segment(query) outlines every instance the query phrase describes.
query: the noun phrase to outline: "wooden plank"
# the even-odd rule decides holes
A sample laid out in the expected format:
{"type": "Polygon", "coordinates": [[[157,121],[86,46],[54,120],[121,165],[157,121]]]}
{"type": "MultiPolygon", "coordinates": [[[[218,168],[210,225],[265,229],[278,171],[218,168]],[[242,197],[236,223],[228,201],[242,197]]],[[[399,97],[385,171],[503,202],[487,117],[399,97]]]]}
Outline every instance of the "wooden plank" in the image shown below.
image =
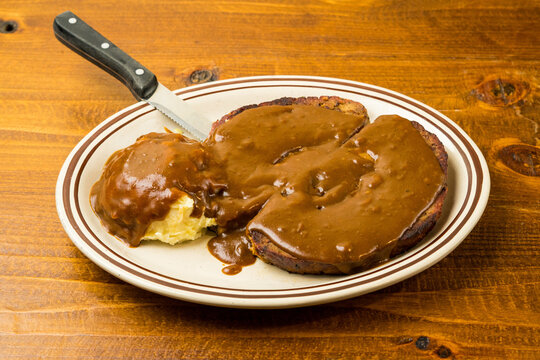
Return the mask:
{"type": "Polygon", "coordinates": [[[153,358],[210,359],[383,359],[428,358],[537,359],[540,346],[540,245],[539,123],[540,119],[539,67],[540,51],[540,8],[537,1],[354,1],[350,0],[286,1],[139,1],[108,2],[93,0],[73,4],[58,0],[25,1],[5,0],[0,3],[0,22],[13,19],[19,27],[13,34],[0,33],[0,269],[0,359],[149,359],[153,358]],[[338,77],[380,85],[407,94],[439,110],[459,124],[478,145],[486,157],[492,179],[492,191],[485,214],[468,238],[447,258],[417,276],[377,292],[346,301],[309,308],[269,311],[219,309],[173,300],[135,288],[102,271],[75,248],[63,230],[56,213],[54,191],[59,169],[71,149],[86,133],[109,116],[135,102],[122,84],[68,50],[54,39],[51,26],[54,15],[69,8],[155,72],[163,84],[176,89],[191,85],[190,77],[195,70],[207,70],[218,80],[251,75],[296,74],[338,77]]]}

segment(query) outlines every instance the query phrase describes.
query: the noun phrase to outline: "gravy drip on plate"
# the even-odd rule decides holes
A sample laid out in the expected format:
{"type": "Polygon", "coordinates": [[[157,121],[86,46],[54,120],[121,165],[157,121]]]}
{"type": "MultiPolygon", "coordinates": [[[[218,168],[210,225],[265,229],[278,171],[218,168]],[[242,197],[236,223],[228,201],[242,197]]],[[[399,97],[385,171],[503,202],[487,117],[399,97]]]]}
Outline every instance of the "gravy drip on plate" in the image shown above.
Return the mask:
{"type": "Polygon", "coordinates": [[[432,202],[444,181],[444,173],[431,149],[410,122],[397,116],[381,116],[372,124],[364,126],[365,117],[307,105],[271,105],[245,110],[219,126],[204,143],[197,143],[178,134],[149,134],[142,137],[133,145],[114,154],[107,162],[103,176],[93,187],[91,197],[92,206],[110,232],[136,246],[149,223],[165,217],[172,202],[183,192],[194,198],[196,206],[192,216],[216,217],[219,233],[228,233],[245,227],[246,234],[261,233],[281,249],[297,258],[337,264],[358,262],[366,254],[382,249],[389,255],[393,244],[400,236],[432,202]]]}
{"type": "Polygon", "coordinates": [[[242,267],[250,265],[254,263],[256,259],[250,250],[250,243],[244,228],[237,230],[223,233],[209,240],[207,244],[207,248],[212,255],[223,262],[229,265],[222,269],[222,272],[227,275],[234,275],[238,273],[242,270],[242,267]]]}

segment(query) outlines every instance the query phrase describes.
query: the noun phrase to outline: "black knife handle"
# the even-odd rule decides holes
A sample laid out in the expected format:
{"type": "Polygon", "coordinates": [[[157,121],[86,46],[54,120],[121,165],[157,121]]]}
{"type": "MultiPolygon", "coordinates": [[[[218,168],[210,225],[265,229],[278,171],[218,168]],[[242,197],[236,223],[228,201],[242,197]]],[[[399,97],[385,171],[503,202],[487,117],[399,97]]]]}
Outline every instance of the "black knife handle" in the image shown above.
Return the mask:
{"type": "Polygon", "coordinates": [[[108,40],[70,11],[58,15],[54,20],[53,25],[54,32],[57,39],[69,48],[80,55],[111,74],[124,83],[138,99],[148,99],[154,93],[157,88],[158,84],[157,78],[154,74],[108,40]]]}

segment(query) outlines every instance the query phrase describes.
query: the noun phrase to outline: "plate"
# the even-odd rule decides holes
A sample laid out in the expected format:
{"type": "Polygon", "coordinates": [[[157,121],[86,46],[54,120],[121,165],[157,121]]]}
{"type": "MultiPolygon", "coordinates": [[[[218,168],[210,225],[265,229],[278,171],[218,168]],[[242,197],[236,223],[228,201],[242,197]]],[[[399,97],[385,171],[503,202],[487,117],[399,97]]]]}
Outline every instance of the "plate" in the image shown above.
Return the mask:
{"type": "Polygon", "coordinates": [[[138,103],[123,110],[106,119],[81,140],[66,159],[58,178],[56,190],[56,203],[61,222],[71,240],[90,260],[112,275],[141,288],[170,297],[197,303],[236,308],[287,308],[320,304],[349,298],[377,290],[408,278],[437,263],[461,243],[477,223],[486,206],[490,187],[489,173],[485,159],[468,135],[447,117],[426,105],[399,93],[373,85],[332,78],[300,76],[265,76],[224,80],[177,90],[176,94],[206,116],[217,120],[223,115],[243,105],[268,101],[285,96],[337,96],[360,102],[365,106],[371,120],[382,114],[396,114],[419,123],[430,132],[435,133],[444,145],[449,156],[448,180],[449,190],[440,221],[425,239],[411,250],[375,268],[354,275],[328,276],[291,274],[258,260],[254,265],[246,267],[237,275],[229,276],[222,273],[223,264],[209,254],[206,248],[207,237],[176,246],[147,241],[138,248],[131,248],[105,231],[90,206],[89,199],[90,188],[98,180],[105,162],[113,152],[131,144],[141,135],[153,131],[163,132],[164,127],[175,128],[174,123],[146,103],[138,103]]]}

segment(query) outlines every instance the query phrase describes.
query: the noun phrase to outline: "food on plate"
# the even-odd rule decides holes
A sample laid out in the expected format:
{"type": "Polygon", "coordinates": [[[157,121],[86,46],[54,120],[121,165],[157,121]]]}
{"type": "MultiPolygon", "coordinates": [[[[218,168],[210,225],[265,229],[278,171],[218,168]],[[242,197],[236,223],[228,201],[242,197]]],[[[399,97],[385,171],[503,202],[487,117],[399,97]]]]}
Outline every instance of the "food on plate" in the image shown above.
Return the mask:
{"type": "Polygon", "coordinates": [[[136,247],[142,239],[151,238],[162,240],[168,236],[168,231],[150,231],[158,225],[158,229],[173,228],[180,234],[185,227],[166,214],[190,212],[195,225],[190,225],[190,240],[212,224],[222,239],[209,250],[221,247],[227,238],[236,239],[231,249],[249,248],[260,259],[290,272],[305,274],[338,274],[362,271],[401,253],[418,243],[431,229],[439,218],[446,193],[447,155],[440,141],[420,125],[395,115],[381,116],[370,124],[364,107],[356,102],[335,97],[280,98],[270,102],[242,107],[226,115],[215,124],[209,137],[202,144],[178,134],[148,134],[139,138],[135,144],[112,155],[105,166],[102,176],[92,189],[91,202],[96,213],[110,232],[136,247]],[[172,205],[185,198],[192,200],[191,207],[172,205]],[[239,241],[232,233],[240,233],[245,240],[239,241]]]}
{"type": "Polygon", "coordinates": [[[169,211],[163,220],[155,220],[151,222],[140,240],[158,240],[173,245],[183,242],[197,239],[206,234],[207,227],[216,226],[215,219],[206,217],[203,215],[196,217],[191,216],[194,209],[194,200],[186,194],[184,194],[171,205],[169,211]]]}
{"type": "MultiPolygon", "coordinates": [[[[198,165],[202,160],[204,153],[199,143],[176,133],[151,133],[142,136],[132,145],[116,152],[109,158],[99,181],[95,183],[91,190],[90,202],[94,210],[109,232],[128,242],[132,246],[138,246],[143,239],[159,240],[172,244],[197,238],[204,234],[207,227],[215,225],[215,220],[204,216],[194,198],[178,188],[177,182],[186,182],[181,173],[189,173],[192,179],[199,171],[198,165]]],[[[203,184],[204,178],[194,178],[203,184]]]]}

